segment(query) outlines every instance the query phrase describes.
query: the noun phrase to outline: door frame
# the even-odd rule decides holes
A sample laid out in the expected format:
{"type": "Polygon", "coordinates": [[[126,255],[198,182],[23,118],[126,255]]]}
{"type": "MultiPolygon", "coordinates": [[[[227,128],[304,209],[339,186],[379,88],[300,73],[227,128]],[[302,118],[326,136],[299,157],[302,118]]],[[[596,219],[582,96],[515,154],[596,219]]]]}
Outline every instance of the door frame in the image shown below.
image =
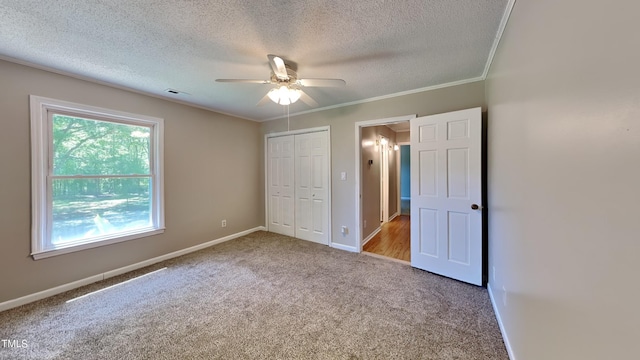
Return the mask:
{"type": "Polygon", "coordinates": [[[264,135],[263,147],[264,153],[264,158],[263,162],[264,166],[264,191],[265,227],[268,232],[269,230],[269,188],[268,183],[269,179],[268,166],[269,157],[268,148],[268,139],[278,137],[319,132],[326,131],[327,133],[327,191],[327,217],[328,246],[333,248],[332,233],[332,208],[331,199],[332,195],[331,182],[331,133],[330,126],[323,126],[319,127],[270,133],[264,135]]]}
{"type": "Polygon", "coordinates": [[[362,192],[361,175],[362,128],[366,127],[390,124],[400,122],[409,121],[417,117],[417,113],[409,115],[361,121],[355,123],[355,168],[354,172],[355,178],[355,205],[356,215],[355,238],[357,242],[356,249],[358,253],[362,252],[363,246],[363,242],[362,235],[363,231],[362,216],[362,201],[361,196],[362,192]]]}

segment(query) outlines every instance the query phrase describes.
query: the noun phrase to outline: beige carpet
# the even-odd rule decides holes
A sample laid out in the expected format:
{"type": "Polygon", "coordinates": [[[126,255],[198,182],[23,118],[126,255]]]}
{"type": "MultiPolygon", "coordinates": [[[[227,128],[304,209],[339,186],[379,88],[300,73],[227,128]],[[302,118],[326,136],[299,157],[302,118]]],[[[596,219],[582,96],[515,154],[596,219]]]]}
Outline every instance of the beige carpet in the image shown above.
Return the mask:
{"type": "Polygon", "coordinates": [[[486,290],[438,276],[398,263],[332,249],[321,245],[265,232],[258,232],[201,251],[14,309],[0,313],[0,339],[25,340],[27,347],[16,348],[0,347],[0,359],[240,359],[244,358],[291,359],[508,359],[486,290]],[[167,266],[166,269],[68,303],[68,300],[167,266]]]}

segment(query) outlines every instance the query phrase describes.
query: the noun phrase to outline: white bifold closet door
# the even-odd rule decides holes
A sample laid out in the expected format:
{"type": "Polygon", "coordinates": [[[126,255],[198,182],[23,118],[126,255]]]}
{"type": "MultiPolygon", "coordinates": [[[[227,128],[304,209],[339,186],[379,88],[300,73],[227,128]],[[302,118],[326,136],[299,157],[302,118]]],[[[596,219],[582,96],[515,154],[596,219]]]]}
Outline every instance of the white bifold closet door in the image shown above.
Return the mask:
{"type": "Polygon", "coordinates": [[[268,208],[269,212],[268,217],[270,231],[290,236],[295,236],[294,219],[294,195],[295,191],[294,186],[294,139],[292,135],[283,137],[269,138],[268,143],[268,208]]]}
{"type": "Polygon", "coordinates": [[[306,240],[328,245],[329,241],[328,172],[328,135],[327,131],[316,132],[268,138],[269,160],[268,176],[269,180],[269,231],[284,234],[306,240]]]}

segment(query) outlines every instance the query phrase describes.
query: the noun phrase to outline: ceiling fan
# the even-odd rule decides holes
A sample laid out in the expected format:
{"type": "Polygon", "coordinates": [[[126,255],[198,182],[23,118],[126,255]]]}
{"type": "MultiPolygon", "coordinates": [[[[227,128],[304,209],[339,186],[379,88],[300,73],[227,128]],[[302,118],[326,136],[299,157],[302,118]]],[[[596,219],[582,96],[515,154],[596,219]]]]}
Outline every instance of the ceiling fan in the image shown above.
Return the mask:
{"type": "Polygon", "coordinates": [[[271,76],[269,80],[240,79],[216,79],[216,82],[269,84],[276,85],[257,104],[262,105],[270,99],[274,102],[281,105],[288,105],[300,100],[312,107],[317,107],[319,104],[302,90],[303,87],[336,87],[343,86],[347,83],[341,79],[312,78],[302,79],[298,78],[297,74],[280,56],[271,55],[267,55],[272,72],[271,76]]]}

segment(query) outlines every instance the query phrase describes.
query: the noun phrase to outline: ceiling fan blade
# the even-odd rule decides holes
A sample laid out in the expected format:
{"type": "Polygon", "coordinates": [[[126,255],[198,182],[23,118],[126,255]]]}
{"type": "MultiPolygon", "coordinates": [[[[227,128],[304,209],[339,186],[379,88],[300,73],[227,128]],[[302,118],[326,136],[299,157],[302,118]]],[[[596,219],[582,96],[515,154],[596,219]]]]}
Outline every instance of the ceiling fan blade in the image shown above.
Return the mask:
{"type": "Polygon", "coordinates": [[[257,106],[262,106],[271,101],[267,93],[256,105],[257,106]]]}
{"type": "Polygon", "coordinates": [[[303,91],[299,91],[301,92],[300,100],[304,102],[306,104],[311,107],[318,107],[319,105],[317,102],[303,91]]]}
{"type": "Polygon", "coordinates": [[[271,84],[271,81],[269,80],[246,79],[217,79],[214,81],[218,82],[233,83],[247,83],[266,84],[271,84]]]}
{"type": "Polygon", "coordinates": [[[274,73],[278,79],[283,80],[288,80],[289,78],[285,65],[284,60],[281,58],[275,55],[270,54],[266,56],[269,58],[269,63],[274,73]]]}
{"type": "Polygon", "coordinates": [[[311,78],[306,79],[298,79],[297,81],[301,86],[310,87],[338,87],[346,85],[346,81],[341,79],[333,79],[311,78]]]}

